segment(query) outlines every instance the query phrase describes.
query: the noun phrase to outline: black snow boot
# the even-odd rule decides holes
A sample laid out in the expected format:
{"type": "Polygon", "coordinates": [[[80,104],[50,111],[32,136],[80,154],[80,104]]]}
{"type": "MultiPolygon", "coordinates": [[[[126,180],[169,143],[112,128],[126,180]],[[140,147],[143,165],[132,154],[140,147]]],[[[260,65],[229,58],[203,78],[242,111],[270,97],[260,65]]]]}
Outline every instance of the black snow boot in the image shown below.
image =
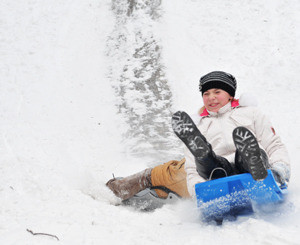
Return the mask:
{"type": "Polygon", "coordinates": [[[244,127],[236,127],[233,132],[233,140],[237,150],[235,158],[235,163],[237,170],[241,173],[247,172],[251,174],[254,180],[262,180],[266,178],[268,174],[267,169],[269,165],[268,162],[268,158],[266,154],[259,146],[257,141],[255,137],[251,132],[251,131],[244,127]]]}
{"type": "Polygon", "coordinates": [[[195,158],[197,172],[198,172],[200,176],[206,179],[214,179],[223,177],[235,174],[230,163],[224,158],[216,155],[212,150],[211,146],[206,139],[201,133],[188,114],[182,111],[179,111],[172,115],[172,127],[175,133],[184,143],[195,158]]]}

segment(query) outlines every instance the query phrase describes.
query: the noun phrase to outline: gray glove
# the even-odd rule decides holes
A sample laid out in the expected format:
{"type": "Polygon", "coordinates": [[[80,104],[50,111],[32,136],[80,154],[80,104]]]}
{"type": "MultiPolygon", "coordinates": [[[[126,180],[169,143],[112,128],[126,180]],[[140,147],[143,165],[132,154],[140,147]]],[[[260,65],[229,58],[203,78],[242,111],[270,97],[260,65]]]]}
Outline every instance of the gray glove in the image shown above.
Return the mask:
{"type": "Polygon", "coordinates": [[[281,163],[275,163],[271,168],[271,170],[274,176],[276,182],[278,182],[280,186],[284,185],[288,185],[288,184],[290,177],[290,168],[287,164],[281,163]]]}

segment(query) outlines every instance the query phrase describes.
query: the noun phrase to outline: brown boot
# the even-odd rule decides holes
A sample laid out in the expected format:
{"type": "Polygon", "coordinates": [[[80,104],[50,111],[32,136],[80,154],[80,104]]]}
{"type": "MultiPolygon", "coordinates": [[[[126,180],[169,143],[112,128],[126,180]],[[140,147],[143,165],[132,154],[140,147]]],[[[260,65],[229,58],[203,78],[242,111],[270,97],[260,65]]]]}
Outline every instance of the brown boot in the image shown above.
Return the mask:
{"type": "Polygon", "coordinates": [[[106,184],[113,192],[116,196],[124,200],[128,199],[136,194],[141,191],[147,188],[152,186],[151,181],[151,174],[152,168],[149,168],[130,176],[121,179],[116,179],[114,178],[108,181],[106,184]]]}

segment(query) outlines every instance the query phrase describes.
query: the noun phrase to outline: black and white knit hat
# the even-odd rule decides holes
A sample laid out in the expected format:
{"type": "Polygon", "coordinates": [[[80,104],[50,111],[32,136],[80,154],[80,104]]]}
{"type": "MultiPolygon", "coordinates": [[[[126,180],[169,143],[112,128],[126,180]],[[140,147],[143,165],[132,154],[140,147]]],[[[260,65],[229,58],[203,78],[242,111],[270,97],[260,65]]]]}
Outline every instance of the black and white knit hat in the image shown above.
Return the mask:
{"type": "Polygon", "coordinates": [[[214,71],[205,75],[200,78],[199,90],[203,93],[208,90],[214,88],[218,88],[223,90],[227,92],[232,96],[233,96],[234,98],[237,85],[235,77],[228,73],[227,73],[220,71],[214,71]]]}

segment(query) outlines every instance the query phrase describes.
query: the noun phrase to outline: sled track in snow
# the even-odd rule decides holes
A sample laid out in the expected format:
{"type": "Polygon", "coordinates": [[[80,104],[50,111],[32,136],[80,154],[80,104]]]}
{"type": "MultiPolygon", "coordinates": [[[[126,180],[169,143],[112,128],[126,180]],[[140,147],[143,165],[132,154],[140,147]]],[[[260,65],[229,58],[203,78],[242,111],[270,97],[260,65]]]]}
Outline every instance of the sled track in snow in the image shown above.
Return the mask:
{"type": "Polygon", "coordinates": [[[161,47],[159,43],[159,39],[153,30],[158,25],[161,14],[160,8],[161,0],[155,0],[151,1],[147,0],[112,0],[112,8],[115,18],[115,24],[112,32],[107,41],[107,54],[110,60],[109,71],[109,77],[117,98],[117,106],[122,120],[126,120],[128,127],[122,136],[125,141],[125,145],[129,147],[129,152],[141,156],[147,156],[159,160],[173,158],[178,154],[178,141],[174,135],[171,128],[172,94],[164,72],[164,68],[161,57],[161,47]]]}

